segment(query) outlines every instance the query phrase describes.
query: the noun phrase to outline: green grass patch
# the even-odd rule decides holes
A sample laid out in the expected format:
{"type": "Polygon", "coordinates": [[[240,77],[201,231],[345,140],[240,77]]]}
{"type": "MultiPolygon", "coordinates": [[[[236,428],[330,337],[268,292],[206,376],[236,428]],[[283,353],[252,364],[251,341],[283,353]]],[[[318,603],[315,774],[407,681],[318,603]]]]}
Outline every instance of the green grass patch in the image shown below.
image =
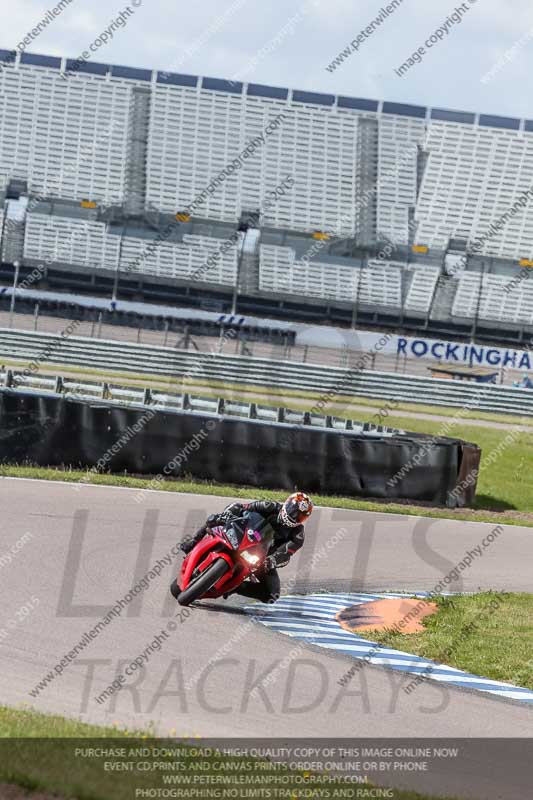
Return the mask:
{"type": "MultiPolygon", "coordinates": [[[[91,725],[26,709],[15,709],[0,706],[0,782],[14,784],[30,791],[41,791],[79,800],[133,800],[137,789],[171,789],[162,776],[180,776],[180,782],[173,786],[186,791],[192,785],[184,781],[183,776],[192,776],[198,779],[193,785],[199,790],[207,784],[199,781],[205,777],[232,776],[235,781],[222,786],[227,789],[244,788],[238,781],[239,776],[261,777],[265,782],[254,784],[256,788],[281,775],[289,779],[278,787],[288,791],[284,796],[298,798],[303,788],[332,791],[333,785],[324,774],[319,772],[305,773],[277,768],[256,758],[220,756],[213,752],[199,756],[196,748],[202,748],[202,740],[191,742],[173,739],[155,739],[152,734],[91,725]],[[95,758],[76,754],[76,748],[96,748],[125,748],[125,754],[95,758]],[[133,764],[133,769],[113,771],[103,769],[105,763],[133,764]],[[153,748],[180,748],[180,756],[153,754],[153,748]],[[137,764],[159,764],[159,769],[137,770],[137,764]],[[200,760],[208,767],[200,771],[194,768],[200,760]],[[183,768],[178,771],[171,768],[178,761],[183,768]],[[145,755],[136,754],[137,748],[143,748],[145,755]],[[250,770],[238,769],[246,764],[250,770]]],[[[396,790],[393,800],[432,800],[427,795],[396,790]]],[[[356,786],[339,780],[336,785],[340,789],[356,786]]]]}
{"type": "Polygon", "coordinates": [[[510,683],[533,690],[533,594],[484,592],[479,594],[437,598],[438,611],[422,620],[424,631],[414,634],[404,634],[394,631],[378,631],[368,634],[377,642],[445,664],[487,678],[510,683]]]}
{"type": "MultiPolygon", "coordinates": [[[[21,708],[0,706],[0,738],[110,738],[143,737],[147,738],[154,732],[135,730],[130,731],[116,726],[102,726],[94,725],[56,715],[40,713],[23,704],[21,708]]],[[[1,770],[7,765],[0,763],[0,776],[5,777],[1,770]]]]}

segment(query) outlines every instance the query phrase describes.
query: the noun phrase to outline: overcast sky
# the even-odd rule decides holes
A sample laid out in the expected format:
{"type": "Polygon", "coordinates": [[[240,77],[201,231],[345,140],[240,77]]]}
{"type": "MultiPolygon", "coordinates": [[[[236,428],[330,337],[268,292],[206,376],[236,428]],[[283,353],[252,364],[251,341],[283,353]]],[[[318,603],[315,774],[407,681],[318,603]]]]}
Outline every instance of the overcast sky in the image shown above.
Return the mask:
{"type": "MultiPolygon", "coordinates": [[[[196,0],[190,4],[171,0],[73,0],[27,48],[31,52],[78,57],[129,4],[133,12],[124,28],[118,28],[111,39],[92,57],[96,61],[237,79],[324,92],[533,118],[533,94],[531,88],[531,67],[533,63],[533,7],[530,0],[465,0],[460,23],[448,25],[448,32],[430,49],[424,43],[462,3],[443,0],[397,0],[398,6],[366,40],[333,72],[325,67],[366,28],[391,0],[196,0]],[[415,63],[401,78],[395,72],[419,47],[424,47],[421,63],[415,63]],[[481,80],[503,58],[507,59],[484,84],[481,80]]],[[[1,48],[14,48],[56,4],[55,0],[4,0],[0,9],[1,48]]]]}

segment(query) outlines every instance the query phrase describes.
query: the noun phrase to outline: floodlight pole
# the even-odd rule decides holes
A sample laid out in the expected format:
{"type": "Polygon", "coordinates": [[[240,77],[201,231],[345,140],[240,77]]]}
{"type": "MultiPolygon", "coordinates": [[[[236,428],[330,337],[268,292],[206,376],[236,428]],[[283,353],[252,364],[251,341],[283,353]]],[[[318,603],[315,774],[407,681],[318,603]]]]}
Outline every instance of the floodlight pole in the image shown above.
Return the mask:
{"type": "Polygon", "coordinates": [[[120,266],[121,262],[124,243],[124,238],[126,235],[128,226],[128,222],[126,220],[120,237],[118,257],[116,269],[114,277],[114,282],[112,292],[112,301],[117,301],[118,297],[118,293],[120,277],[120,266]]]}
{"type": "Polygon", "coordinates": [[[118,289],[119,281],[119,277],[120,265],[118,262],[115,272],[113,289],[112,290],[112,296],[111,300],[112,302],[117,300],[118,289]]]}
{"type": "Polygon", "coordinates": [[[10,308],[9,325],[10,329],[12,327],[14,311],[15,307],[16,293],[18,283],[19,275],[20,264],[17,259],[14,263],[14,275],[13,290],[12,294],[10,308]]]}
{"type": "Polygon", "coordinates": [[[242,225],[239,229],[243,234],[243,238],[239,254],[238,255],[236,279],[232,299],[231,315],[236,315],[237,311],[237,305],[241,273],[244,256],[244,251],[248,229],[249,225],[242,225]]]}
{"type": "Polygon", "coordinates": [[[236,315],[237,311],[237,304],[239,288],[240,277],[242,264],[243,255],[244,243],[238,257],[236,279],[232,299],[231,315],[236,315]]]}
{"type": "Polygon", "coordinates": [[[477,298],[475,316],[473,323],[472,331],[471,336],[474,343],[477,334],[481,305],[482,297],[484,288],[485,268],[485,260],[483,260],[481,266],[481,271],[480,286],[477,298]]]}
{"type": "Polygon", "coordinates": [[[357,325],[359,308],[360,296],[361,285],[363,278],[363,272],[365,265],[366,256],[361,257],[361,265],[359,268],[359,273],[357,282],[356,295],[354,303],[352,309],[352,321],[351,325],[352,329],[356,329],[357,325]]]}

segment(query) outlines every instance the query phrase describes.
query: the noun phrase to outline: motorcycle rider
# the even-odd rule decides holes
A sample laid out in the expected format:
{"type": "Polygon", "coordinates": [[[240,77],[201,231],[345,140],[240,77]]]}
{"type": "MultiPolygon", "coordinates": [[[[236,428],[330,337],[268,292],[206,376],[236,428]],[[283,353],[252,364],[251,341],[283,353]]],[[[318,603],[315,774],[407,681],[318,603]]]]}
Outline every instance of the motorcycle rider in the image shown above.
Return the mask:
{"type": "Polygon", "coordinates": [[[304,545],[304,524],[309,518],[313,510],[313,503],[309,496],[301,491],[290,495],[283,503],[265,500],[260,500],[247,503],[236,502],[226,507],[222,513],[210,515],[204,525],[190,538],[184,540],[179,546],[185,554],[189,554],[199,541],[214,527],[225,523],[233,517],[240,517],[246,511],[259,513],[272,526],[275,535],[270,551],[261,568],[257,571],[258,583],[247,581],[235,590],[236,594],[266,602],[274,602],[280,597],[280,579],[276,569],[287,565],[291,557],[304,545]]]}

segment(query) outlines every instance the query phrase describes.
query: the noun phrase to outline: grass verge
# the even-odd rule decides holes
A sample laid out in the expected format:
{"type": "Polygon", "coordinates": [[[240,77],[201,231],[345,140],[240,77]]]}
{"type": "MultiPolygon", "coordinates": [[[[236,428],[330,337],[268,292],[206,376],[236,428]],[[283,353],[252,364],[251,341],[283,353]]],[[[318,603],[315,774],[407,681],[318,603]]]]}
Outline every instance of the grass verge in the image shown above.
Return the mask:
{"type": "MultiPolygon", "coordinates": [[[[199,757],[195,748],[203,748],[201,739],[191,744],[175,739],[154,739],[152,735],[90,725],[56,716],[40,714],[32,710],[21,710],[0,706],[0,755],[0,781],[16,785],[30,791],[41,791],[79,800],[130,800],[141,790],[146,790],[145,796],[158,796],[149,792],[180,790],[185,794],[169,794],[160,796],[200,797],[209,780],[216,786],[218,776],[228,777],[229,782],[223,784],[227,797],[249,796],[240,793],[246,787],[240,777],[259,778],[255,785],[249,780],[249,788],[259,785],[277,785],[273,782],[281,775],[288,778],[281,785],[285,797],[302,798],[302,788],[317,790],[312,796],[331,796],[332,780],[321,772],[304,773],[279,768],[255,758],[220,757],[213,753],[199,757]],[[76,748],[123,748],[124,752],[117,756],[85,757],[76,754],[76,748]],[[154,755],[153,748],[180,748],[179,756],[154,755]],[[135,768],[143,764],[160,765],[152,770],[135,768]],[[177,776],[176,784],[169,786],[164,777],[177,776]],[[133,769],[117,769],[115,765],[133,764],[133,769]],[[115,764],[114,770],[104,769],[104,762],[115,764]],[[143,748],[145,755],[134,754],[137,748],[143,748]],[[180,766],[179,771],[171,768],[177,761],[180,766]],[[187,794],[193,787],[201,793],[187,794]],[[199,760],[205,766],[198,772],[199,760]]],[[[392,800],[431,800],[429,796],[395,789],[392,800]]],[[[336,785],[341,790],[355,787],[340,780],[336,785]]],[[[370,783],[360,787],[371,789],[370,783]]]]}
{"type": "MultiPolygon", "coordinates": [[[[416,505],[373,501],[342,497],[313,495],[313,499],[319,506],[371,512],[421,516],[439,519],[459,519],[465,521],[471,521],[533,527],[533,514],[517,514],[511,511],[503,511],[499,512],[480,509],[454,509],[436,508],[416,505]]],[[[10,477],[79,483],[104,486],[113,486],[150,491],[148,487],[151,479],[120,474],[98,474],[85,471],[40,467],[1,465],[0,470],[0,477],[10,477]]],[[[158,482],[157,490],[177,493],[198,494],[220,497],[284,500],[287,492],[223,484],[189,478],[178,480],[165,480],[158,482]]]]}
{"type": "Polygon", "coordinates": [[[368,634],[377,642],[445,664],[487,678],[510,683],[533,690],[533,594],[484,592],[479,594],[437,598],[438,612],[421,620],[425,630],[414,634],[405,634],[395,631],[378,631],[368,634]]]}

